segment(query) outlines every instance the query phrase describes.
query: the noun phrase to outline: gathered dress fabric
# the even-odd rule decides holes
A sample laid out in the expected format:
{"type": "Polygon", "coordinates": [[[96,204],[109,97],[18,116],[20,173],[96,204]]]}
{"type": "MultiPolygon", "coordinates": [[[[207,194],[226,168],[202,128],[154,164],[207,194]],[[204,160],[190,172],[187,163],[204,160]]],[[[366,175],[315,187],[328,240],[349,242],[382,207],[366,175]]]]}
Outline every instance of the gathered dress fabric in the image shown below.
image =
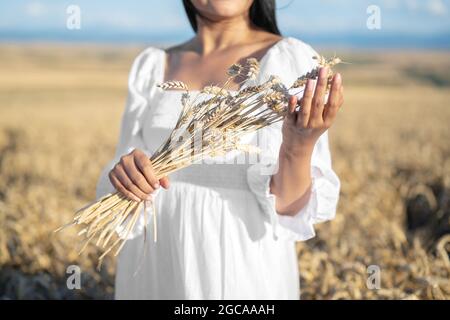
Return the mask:
{"type": "MultiPolygon", "coordinates": [[[[332,168],[327,131],[320,137],[314,148],[311,167],[312,185],[310,197],[306,205],[293,216],[282,216],[275,211],[275,198],[269,187],[271,176],[277,168],[278,154],[282,138],[280,122],[243,137],[243,142],[258,146],[262,151],[260,155],[250,155],[234,152],[222,157],[208,158],[170,175],[171,188],[159,190],[154,201],[155,211],[150,211],[147,220],[142,214],[118,257],[115,290],[115,299],[300,299],[298,264],[295,242],[309,239],[315,236],[314,225],[334,218],[339,195],[340,181],[332,168]],[[153,241],[152,214],[157,216],[157,242],[153,241]],[[144,230],[147,234],[144,242],[144,230]],[[148,224],[144,229],[144,221],[148,224]]],[[[156,86],[164,80],[166,52],[158,47],[148,47],[135,59],[129,77],[127,102],[123,115],[119,140],[115,156],[102,172],[97,185],[97,198],[116,191],[108,179],[108,173],[121,157],[134,149],[140,149],[150,156],[167,138],[174,127],[181,111],[181,91],[164,91],[156,86]]],[[[288,88],[297,77],[306,73],[318,64],[313,57],[318,54],[307,44],[297,39],[286,37],[270,47],[260,61],[260,72],[254,82],[259,84],[269,79],[270,75],[277,75],[288,88]]]]}

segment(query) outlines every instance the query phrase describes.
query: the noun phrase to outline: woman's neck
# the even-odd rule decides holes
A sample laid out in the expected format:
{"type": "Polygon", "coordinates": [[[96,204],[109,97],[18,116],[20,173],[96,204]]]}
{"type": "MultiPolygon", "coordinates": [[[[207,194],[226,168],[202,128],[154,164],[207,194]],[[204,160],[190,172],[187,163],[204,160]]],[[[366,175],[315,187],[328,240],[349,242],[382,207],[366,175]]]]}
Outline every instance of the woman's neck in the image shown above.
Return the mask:
{"type": "Polygon", "coordinates": [[[234,46],[234,45],[241,44],[251,39],[251,35],[255,30],[248,16],[240,16],[231,18],[226,20],[216,21],[201,19],[197,19],[198,30],[196,35],[192,41],[192,45],[195,47],[196,51],[203,55],[207,55],[212,52],[234,46]]]}

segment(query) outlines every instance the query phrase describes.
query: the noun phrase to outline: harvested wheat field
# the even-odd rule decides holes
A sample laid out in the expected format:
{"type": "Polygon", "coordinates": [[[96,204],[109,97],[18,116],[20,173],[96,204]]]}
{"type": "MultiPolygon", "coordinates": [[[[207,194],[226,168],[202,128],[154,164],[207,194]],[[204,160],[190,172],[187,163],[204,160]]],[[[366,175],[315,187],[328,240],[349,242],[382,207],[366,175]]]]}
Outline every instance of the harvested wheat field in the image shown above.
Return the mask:
{"type": "MultiPolygon", "coordinates": [[[[336,68],[343,73],[346,90],[346,102],[336,124],[330,132],[334,166],[343,183],[338,214],[335,220],[318,226],[316,238],[298,245],[303,299],[450,299],[450,105],[450,52],[379,52],[339,52],[338,56],[353,63],[336,68]],[[379,289],[367,286],[368,266],[378,266],[381,281],[379,289]]],[[[132,60],[142,48],[36,45],[20,46],[0,45],[0,299],[79,299],[88,298],[109,299],[113,297],[114,261],[108,256],[100,273],[95,268],[100,251],[91,245],[82,257],[78,257],[76,229],[69,229],[55,236],[51,231],[72,219],[74,210],[94,199],[96,180],[102,167],[113,155],[126,93],[126,79],[132,60]],[[66,285],[66,268],[74,263],[82,269],[81,290],[69,290],[66,285]]]]}

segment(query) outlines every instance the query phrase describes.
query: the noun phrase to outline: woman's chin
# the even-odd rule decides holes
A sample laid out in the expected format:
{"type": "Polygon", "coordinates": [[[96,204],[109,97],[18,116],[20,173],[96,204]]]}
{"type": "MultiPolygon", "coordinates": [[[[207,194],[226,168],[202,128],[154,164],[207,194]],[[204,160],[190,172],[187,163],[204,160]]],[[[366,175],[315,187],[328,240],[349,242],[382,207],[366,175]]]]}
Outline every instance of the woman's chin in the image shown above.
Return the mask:
{"type": "Polygon", "coordinates": [[[198,11],[199,11],[205,16],[214,21],[218,21],[240,16],[248,11],[253,1],[231,0],[211,0],[209,1],[193,1],[194,4],[198,11]]]}

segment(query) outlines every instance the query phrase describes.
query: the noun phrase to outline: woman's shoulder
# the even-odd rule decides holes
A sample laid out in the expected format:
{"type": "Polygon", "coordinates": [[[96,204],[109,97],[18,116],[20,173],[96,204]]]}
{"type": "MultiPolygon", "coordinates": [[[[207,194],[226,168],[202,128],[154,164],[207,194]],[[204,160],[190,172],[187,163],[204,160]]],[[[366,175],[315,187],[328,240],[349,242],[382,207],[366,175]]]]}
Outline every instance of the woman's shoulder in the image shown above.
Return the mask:
{"type": "Polygon", "coordinates": [[[280,60],[286,65],[290,65],[293,72],[300,73],[302,74],[317,66],[317,60],[314,58],[319,55],[315,49],[309,44],[297,38],[291,37],[285,37],[283,40],[283,44],[281,50],[281,55],[280,60]]]}
{"type": "Polygon", "coordinates": [[[317,62],[314,58],[318,53],[307,43],[297,38],[291,37],[283,37],[268,53],[262,62],[261,71],[261,80],[264,81],[268,79],[271,75],[277,75],[286,85],[290,85],[299,76],[304,74],[314,68],[317,62]]]}
{"type": "Polygon", "coordinates": [[[284,45],[283,47],[284,51],[293,54],[304,54],[308,55],[312,57],[317,55],[317,53],[315,49],[308,43],[307,43],[300,39],[293,37],[284,37],[282,41],[284,45]]]}
{"type": "Polygon", "coordinates": [[[140,52],[135,58],[133,62],[133,67],[139,69],[141,69],[147,67],[151,67],[162,62],[161,59],[163,57],[164,53],[164,49],[161,48],[156,46],[150,46],[140,51],[140,52]]]}
{"type": "Polygon", "coordinates": [[[164,63],[164,50],[156,46],[149,46],[144,49],[134,58],[129,75],[129,85],[139,86],[143,86],[151,81],[158,78],[164,63]]]}

